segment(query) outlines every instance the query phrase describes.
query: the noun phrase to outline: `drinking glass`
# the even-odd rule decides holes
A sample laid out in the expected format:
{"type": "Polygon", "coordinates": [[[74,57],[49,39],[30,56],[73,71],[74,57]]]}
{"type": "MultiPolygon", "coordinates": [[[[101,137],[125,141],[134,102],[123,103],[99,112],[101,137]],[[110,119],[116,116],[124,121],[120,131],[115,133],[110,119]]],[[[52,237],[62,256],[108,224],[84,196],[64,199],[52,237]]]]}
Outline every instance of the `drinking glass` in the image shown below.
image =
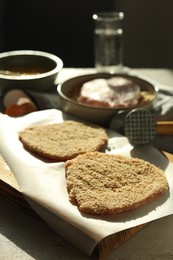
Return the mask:
{"type": "Polygon", "coordinates": [[[94,46],[95,62],[95,66],[98,72],[106,72],[113,73],[121,71],[121,70],[123,66],[123,36],[122,21],[124,18],[124,13],[122,12],[99,12],[101,13],[97,13],[93,14],[93,19],[95,23],[94,30],[94,46]]]}

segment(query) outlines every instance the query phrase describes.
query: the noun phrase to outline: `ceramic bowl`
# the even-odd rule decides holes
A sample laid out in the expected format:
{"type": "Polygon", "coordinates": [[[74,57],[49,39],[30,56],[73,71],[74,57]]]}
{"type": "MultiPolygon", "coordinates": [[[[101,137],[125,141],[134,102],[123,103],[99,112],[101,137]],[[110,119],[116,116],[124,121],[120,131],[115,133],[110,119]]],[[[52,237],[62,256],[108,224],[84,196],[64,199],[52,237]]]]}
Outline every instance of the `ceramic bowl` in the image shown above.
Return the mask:
{"type": "Polygon", "coordinates": [[[58,57],[52,54],[46,52],[31,50],[18,50],[16,51],[12,51],[0,53],[0,88],[1,92],[5,92],[10,89],[14,89],[15,88],[24,90],[27,89],[37,91],[45,91],[49,90],[52,86],[56,85],[56,79],[60,70],[62,69],[63,65],[62,60],[58,57]]]}
{"type": "Polygon", "coordinates": [[[117,115],[117,119],[120,114],[127,114],[131,110],[138,107],[139,108],[152,109],[154,101],[157,95],[157,91],[153,84],[147,81],[137,77],[123,74],[113,74],[115,75],[104,73],[95,73],[93,74],[89,74],[76,77],[70,79],[58,85],[57,90],[59,95],[61,108],[64,112],[87,121],[107,127],[109,124],[111,119],[117,115]],[[144,102],[138,104],[137,106],[128,108],[112,108],[98,107],[84,104],[77,101],[77,98],[80,92],[80,89],[83,84],[88,81],[99,78],[109,78],[114,76],[120,76],[129,79],[133,81],[139,85],[141,91],[145,91],[152,97],[151,100],[144,102]]]}

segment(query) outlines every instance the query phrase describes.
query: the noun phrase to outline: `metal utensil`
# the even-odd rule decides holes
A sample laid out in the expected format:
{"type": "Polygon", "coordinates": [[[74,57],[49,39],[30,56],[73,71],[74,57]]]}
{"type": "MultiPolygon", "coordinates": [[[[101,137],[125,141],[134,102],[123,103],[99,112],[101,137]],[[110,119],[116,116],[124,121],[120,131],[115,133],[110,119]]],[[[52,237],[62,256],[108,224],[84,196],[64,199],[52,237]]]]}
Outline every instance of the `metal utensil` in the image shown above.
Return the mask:
{"type": "Polygon", "coordinates": [[[124,130],[124,132],[129,141],[132,145],[143,145],[150,144],[154,139],[157,133],[157,128],[156,121],[153,115],[149,110],[141,109],[135,109],[130,112],[127,115],[125,119],[124,130]]]}

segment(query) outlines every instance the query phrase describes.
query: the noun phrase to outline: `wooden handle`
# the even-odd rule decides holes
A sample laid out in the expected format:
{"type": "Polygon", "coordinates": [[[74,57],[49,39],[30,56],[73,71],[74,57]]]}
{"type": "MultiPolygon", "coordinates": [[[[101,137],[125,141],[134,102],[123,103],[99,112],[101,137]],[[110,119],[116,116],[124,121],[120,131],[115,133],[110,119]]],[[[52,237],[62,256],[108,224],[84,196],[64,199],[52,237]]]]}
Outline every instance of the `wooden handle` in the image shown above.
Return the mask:
{"type": "Polygon", "coordinates": [[[157,124],[157,132],[158,134],[167,135],[173,135],[173,121],[158,121],[157,124]]]}

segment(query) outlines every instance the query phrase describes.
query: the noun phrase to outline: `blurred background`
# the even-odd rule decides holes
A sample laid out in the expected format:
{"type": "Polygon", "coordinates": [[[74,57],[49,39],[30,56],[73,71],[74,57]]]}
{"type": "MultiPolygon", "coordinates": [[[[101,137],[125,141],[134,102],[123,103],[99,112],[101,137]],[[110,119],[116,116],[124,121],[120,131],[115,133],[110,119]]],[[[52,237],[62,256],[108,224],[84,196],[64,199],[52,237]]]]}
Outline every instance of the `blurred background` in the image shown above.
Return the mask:
{"type": "Polygon", "coordinates": [[[0,0],[0,52],[22,49],[32,49],[50,52],[60,57],[64,63],[64,67],[94,67],[93,36],[94,25],[92,19],[92,14],[99,11],[123,11],[125,15],[123,26],[124,28],[124,65],[129,67],[168,68],[173,67],[173,17],[172,13],[173,7],[173,0],[159,0],[155,1],[147,0],[144,1],[134,0],[129,1],[125,0],[88,0],[84,1],[80,0],[18,0],[14,1],[8,0],[0,0]]]}

